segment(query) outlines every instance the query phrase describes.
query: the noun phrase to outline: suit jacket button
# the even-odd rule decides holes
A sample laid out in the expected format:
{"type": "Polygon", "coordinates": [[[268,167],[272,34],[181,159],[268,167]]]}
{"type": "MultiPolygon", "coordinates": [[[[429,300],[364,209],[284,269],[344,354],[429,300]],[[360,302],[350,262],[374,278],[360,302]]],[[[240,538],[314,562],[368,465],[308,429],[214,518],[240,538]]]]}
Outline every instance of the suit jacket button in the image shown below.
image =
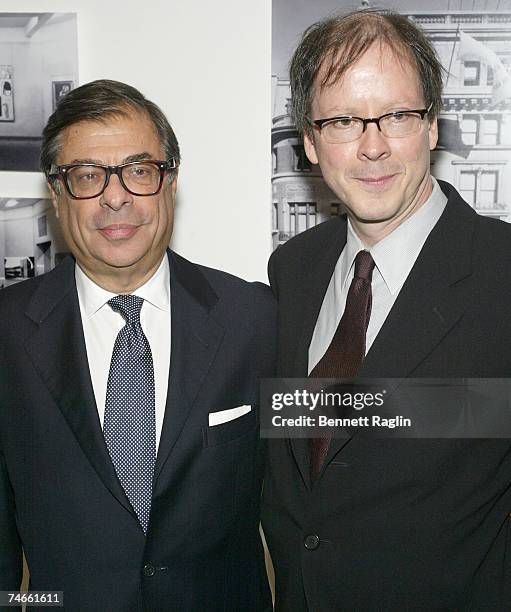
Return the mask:
{"type": "Polygon", "coordinates": [[[320,543],[320,539],[318,535],[312,534],[308,534],[304,539],[304,545],[306,549],[310,550],[314,550],[318,548],[320,543]]]}
{"type": "Polygon", "coordinates": [[[155,568],[154,566],[150,564],[146,564],[143,568],[143,575],[149,577],[154,575],[155,573],[155,568]]]}

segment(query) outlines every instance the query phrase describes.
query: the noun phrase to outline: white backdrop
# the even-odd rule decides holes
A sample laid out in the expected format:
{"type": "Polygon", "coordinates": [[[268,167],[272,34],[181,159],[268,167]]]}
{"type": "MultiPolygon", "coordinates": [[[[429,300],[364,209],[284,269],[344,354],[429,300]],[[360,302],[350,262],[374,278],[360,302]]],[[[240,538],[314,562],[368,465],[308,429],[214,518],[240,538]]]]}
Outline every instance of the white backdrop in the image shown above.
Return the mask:
{"type": "MultiPolygon", "coordinates": [[[[124,81],[138,88],[167,114],[180,142],[183,157],[178,184],[178,203],[172,247],[191,260],[225,270],[250,280],[266,280],[266,262],[271,250],[270,181],[270,130],[271,0],[223,0],[219,2],[170,0],[60,0],[3,0],[1,10],[5,12],[77,12],[78,31],[79,84],[102,77],[124,81]]],[[[45,197],[46,191],[40,175],[33,173],[0,173],[0,196],[5,197],[45,197]]]]}

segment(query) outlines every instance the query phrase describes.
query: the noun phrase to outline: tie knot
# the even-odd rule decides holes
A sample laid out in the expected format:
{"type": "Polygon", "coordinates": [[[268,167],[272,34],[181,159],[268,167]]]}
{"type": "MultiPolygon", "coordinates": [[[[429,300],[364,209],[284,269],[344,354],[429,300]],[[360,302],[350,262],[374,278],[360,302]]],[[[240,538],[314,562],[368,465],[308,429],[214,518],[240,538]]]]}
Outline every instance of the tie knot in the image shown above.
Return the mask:
{"type": "Polygon", "coordinates": [[[375,263],[371,255],[368,251],[363,250],[359,251],[355,259],[355,266],[354,277],[362,279],[367,281],[371,281],[372,277],[372,273],[375,265],[375,263]]]}
{"type": "Polygon", "coordinates": [[[140,313],[144,299],[138,296],[129,294],[118,295],[110,299],[108,303],[113,310],[120,313],[127,322],[132,325],[138,324],[140,320],[140,313]]]}

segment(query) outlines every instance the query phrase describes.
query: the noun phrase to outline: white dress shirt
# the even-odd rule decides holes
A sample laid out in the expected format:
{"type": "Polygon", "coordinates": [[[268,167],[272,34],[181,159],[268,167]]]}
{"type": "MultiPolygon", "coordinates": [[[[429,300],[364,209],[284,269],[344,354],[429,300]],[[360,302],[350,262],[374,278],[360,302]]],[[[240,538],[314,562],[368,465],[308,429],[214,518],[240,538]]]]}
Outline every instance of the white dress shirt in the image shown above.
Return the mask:
{"type": "MultiPolygon", "coordinates": [[[[114,311],[107,302],[117,294],[106,291],[91,280],[77,264],[74,269],[90,373],[98,412],[101,424],[103,426],[108,377],[113,347],[118,333],[126,323],[120,313],[114,311]]],[[[160,440],[167,395],[171,348],[170,305],[170,273],[167,255],[165,255],[156,273],[143,285],[132,293],[144,299],[140,315],[141,325],[150,345],[153,358],[155,385],[156,449],[160,440]]]]}
{"type": "Polygon", "coordinates": [[[309,347],[308,367],[309,374],[327,350],[344,311],[348,290],[354,275],[354,260],[360,250],[369,250],[375,262],[372,279],[372,308],[366,336],[366,354],[372,344],[390,311],[428,236],[443,212],[448,200],[433,177],[433,189],[431,195],[423,205],[392,232],[370,248],[364,246],[348,219],[347,242],[337,262],[324,298],[309,347]]]}

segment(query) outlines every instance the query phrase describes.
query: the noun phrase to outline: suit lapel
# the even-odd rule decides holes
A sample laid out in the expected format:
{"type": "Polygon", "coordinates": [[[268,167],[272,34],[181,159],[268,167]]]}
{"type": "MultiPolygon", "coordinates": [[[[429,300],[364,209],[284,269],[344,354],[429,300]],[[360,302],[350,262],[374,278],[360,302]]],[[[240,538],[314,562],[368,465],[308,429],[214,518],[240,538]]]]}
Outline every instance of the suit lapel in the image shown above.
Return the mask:
{"type": "Polygon", "coordinates": [[[335,240],[326,251],[321,251],[317,257],[312,263],[308,273],[297,293],[296,303],[302,307],[297,313],[297,322],[296,329],[300,330],[298,343],[293,371],[295,377],[308,377],[308,351],[316,323],[326,291],[338,259],[346,243],[347,227],[345,222],[339,225],[339,231],[335,240]]]}
{"type": "MultiPolygon", "coordinates": [[[[316,257],[312,262],[307,275],[296,297],[296,304],[301,307],[296,314],[296,323],[295,328],[300,330],[295,359],[292,371],[295,378],[306,378],[308,374],[308,355],[309,347],[325,294],[338,259],[346,243],[347,235],[347,225],[345,219],[339,219],[338,230],[330,246],[326,251],[321,249],[316,257]]],[[[308,439],[293,438],[288,441],[304,482],[310,488],[310,456],[308,439]]]]}
{"type": "Polygon", "coordinates": [[[169,251],[171,286],[171,359],[166,407],[155,469],[155,491],[157,487],[157,479],[180,435],[192,408],[198,392],[211,365],[226,330],[210,316],[210,311],[218,300],[216,294],[196,266],[169,251]]]}
{"type": "Polygon", "coordinates": [[[102,481],[118,501],[131,513],[136,516],[118,480],[104,441],[91,382],[78,300],[74,277],[74,259],[68,258],[44,278],[26,310],[26,314],[39,327],[26,343],[25,348],[41,378],[61,411],[84,453],[102,481]]]}
{"type": "Polygon", "coordinates": [[[452,195],[441,218],[431,232],[393,307],[365,359],[359,374],[359,378],[378,377],[391,377],[402,378],[410,375],[443,338],[461,317],[467,305],[460,297],[457,284],[472,273],[472,242],[476,216],[472,209],[459,198],[452,195]]]}
{"type": "MultiPolygon", "coordinates": [[[[462,317],[467,304],[460,294],[458,283],[472,273],[472,243],[476,214],[455,192],[451,192],[447,205],[440,219],[429,235],[419,256],[401,290],[395,303],[364,360],[357,378],[404,378],[410,376],[462,317]]],[[[333,439],[325,464],[344,447],[349,440],[333,439]]]]}

